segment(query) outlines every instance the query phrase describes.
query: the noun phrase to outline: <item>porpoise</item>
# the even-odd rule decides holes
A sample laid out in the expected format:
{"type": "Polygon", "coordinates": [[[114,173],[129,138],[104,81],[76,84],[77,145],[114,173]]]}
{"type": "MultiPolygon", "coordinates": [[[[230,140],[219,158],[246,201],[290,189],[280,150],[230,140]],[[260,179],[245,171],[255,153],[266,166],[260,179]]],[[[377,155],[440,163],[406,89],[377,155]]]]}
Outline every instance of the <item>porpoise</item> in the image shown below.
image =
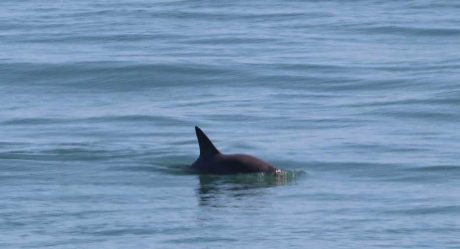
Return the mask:
{"type": "Polygon", "coordinates": [[[198,158],[191,166],[192,169],[201,173],[212,174],[227,174],[250,173],[269,173],[278,174],[282,172],[268,163],[251,155],[239,154],[233,154],[229,155],[223,154],[217,149],[203,131],[199,127],[195,126],[196,134],[200,150],[200,154],[198,158]]]}

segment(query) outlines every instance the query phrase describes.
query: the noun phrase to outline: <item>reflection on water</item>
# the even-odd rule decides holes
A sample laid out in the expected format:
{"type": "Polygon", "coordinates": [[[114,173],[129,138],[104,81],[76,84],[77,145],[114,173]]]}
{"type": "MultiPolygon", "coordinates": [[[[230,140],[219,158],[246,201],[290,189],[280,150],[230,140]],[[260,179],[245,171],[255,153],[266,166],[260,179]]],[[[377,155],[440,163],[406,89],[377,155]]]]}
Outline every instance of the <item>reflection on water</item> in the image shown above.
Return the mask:
{"type": "Polygon", "coordinates": [[[303,172],[285,172],[282,174],[262,174],[264,173],[252,174],[224,175],[199,175],[199,185],[197,193],[200,206],[218,206],[223,205],[227,202],[236,201],[252,197],[262,196],[266,194],[269,187],[281,186],[295,182],[295,180],[298,176],[303,174],[303,172]]]}

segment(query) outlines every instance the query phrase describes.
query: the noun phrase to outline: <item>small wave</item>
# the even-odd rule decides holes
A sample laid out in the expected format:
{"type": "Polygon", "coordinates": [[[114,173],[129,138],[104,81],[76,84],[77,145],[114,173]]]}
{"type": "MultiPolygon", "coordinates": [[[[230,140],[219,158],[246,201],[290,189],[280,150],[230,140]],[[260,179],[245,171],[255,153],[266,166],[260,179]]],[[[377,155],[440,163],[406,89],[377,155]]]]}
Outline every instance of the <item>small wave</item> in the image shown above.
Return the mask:
{"type": "Polygon", "coordinates": [[[460,165],[441,165],[437,166],[430,166],[413,168],[409,169],[410,171],[427,172],[444,172],[449,173],[447,172],[454,173],[460,173],[460,165]]]}
{"type": "Polygon", "coordinates": [[[203,44],[222,45],[228,44],[231,45],[252,44],[260,44],[273,42],[276,39],[270,38],[246,38],[244,37],[240,38],[231,36],[227,37],[223,37],[217,38],[218,37],[210,38],[206,38],[192,39],[188,41],[188,43],[193,44],[203,44]]]}
{"type": "Polygon", "coordinates": [[[164,124],[171,125],[183,123],[184,121],[178,118],[165,116],[151,115],[113,115],[111,116],[103,116],[93,117],[87,118],[80,121],[91,122],[114,122],[112,121],[121,122],[151,122],[164,124]]]}
{"type": "Polygon", "coordinates": [[[407,167],[403,167],[399,170],[397,174],[390,175],[390,176],[384,179],[384,181],[391,181],[409,183],[407,182],[418,183],[426,183],[424,184],[432,183],[436,183],[452,181],[456,181],[460,178],[458,176],[460,173],[460,166],[450,165],[439,165],[437,166],[427,166],[407,167]]]}
{"type": "MultiPolygon", "coordinates": [[[[60,35],[58,38],[54,35],[48,35],[50,36],[43,35],[39,37],[28,37],[21,40],[22,43],[46,43],[48,44],[69,43],[75,40],[79,40],[80,43],[106,42],[130,42],[134,41],[136,42],[149,41],[160,38],[158,35],[138,34],[108,34],[104,35],[100,34],[99,35],[77,34],[70,34],[66,35],[60,35]]],[[[179,38],[172,36],[168,38],[179,38]]],[[[164,36],[165,40],[169,37],[164,36]]]]}
{"type": "Polygon", "coordinates": [[[110,152],[99,150],[69,149],[52,149],[54,150],[36,151],[16,151],[4,152],[0,154],[1,159],[11,159],[39,161],[60,161],[64,160],[83,161],[94,161],[112,158],[112,156],[109,156],[110,152]]]}
{"type": "Polygon", "coordinates": [[[14,82],[15,85],[21,84],[29,86],[52,86],[56,89],[68,90],[73,89],[84,91],[99,89],[115,91],[136,91],[143,90],[147,88],[153,88],[169,86],[184,86],[196,84],[202,85],[214,83],[217,76],[220,81],[226,81],[233,82],[234,72],[235,68],[224,67],[226,66],[195,63],[190,64],[170,63],[152,63],[108,62],[101,61],[99,62],[81,62],[56,64],[42,63],[0,63],[0,72],[4,70],[8,82],[14,82]],[[59,82],[56,82],[55,78],[59,78],[59,82]]]}
{"type": "Polygon", "coordinates": [[[367,102],[363,102],[353,103],[343,105],[343,106],[354,107],[358,107],[367,106],[369,107],[380,106],[384,107],[389,106],[394,106],[421,105],[430,105],[430,104],[449,105],[460,104],[460,99],[452,97],[427,97],[425,98],[410,98],[395,100],[380,100],[382,101],[376,100],[367,102]]]}
{"type": "Polygon", "coordinates": [[[103,161],[127,158],[134,158],[144,156],[143,152],[137,152],[130,150],[122,149],[124,150],[112,150],[100,148],[96,146],[74,147],[55,145],[49,145],[54,148],[40,149],[31,148],[29,149],[18,149],[5,151],[0,153],[0,159],[19,160],[46,161],[51,161],[55,162],[64,161],[103,161]]]}
{"type": "Polygon", "coordinates": [[[381,115],[398,118],[399,119],[409,119],[426,120],[430,122],[435,122],[433,121],[440,122],[454,122],[460,120],[460,116],[456,113],[451,113],[436,111],[393,111],[387,110],[389,111],[378,111],[368,112],[371,114],[376,114],[381,115]]]}
{"type": "Polygon", "coordinates": [[[426,36],[430,37],[439,36],[460,36],[460,29],[456,28],[436,28],[418,27],[396,26],[378,26],[374,27],[364,28],[359,29],[367,33],[382,34],[402,35],[407,36],[409,35],[414,36],[426,36]]]}
{"type": "Polygon", "coordinates": [[[386,211],[386,213],[389,213],[407,215],[411,216],[418,215],[423,215],[444,214],[458,214],[460,211],[460,206],[456,205],[452,205],[450,206],[422,206],[405,209],[396,210],[390,211],[386,211]]]}
{"type": "Polygon", "coordinates": [[[35,125],[52,124],[69,122],[70,121],[65,119],[49,118],[13,118],[15,119],[11,119],[1,122],[1,124],[6,125],[35,125]]]}
{"type": "Polygon", "coordinates": [[[121,228],[119,229],[108,229],[104,230],[88,231],[81,231],[81,234],[85,234],[95,236],[123,236],[130,235],[151,235],[156,234],[161,231],[161,229],[153,228],[121,228]]]}

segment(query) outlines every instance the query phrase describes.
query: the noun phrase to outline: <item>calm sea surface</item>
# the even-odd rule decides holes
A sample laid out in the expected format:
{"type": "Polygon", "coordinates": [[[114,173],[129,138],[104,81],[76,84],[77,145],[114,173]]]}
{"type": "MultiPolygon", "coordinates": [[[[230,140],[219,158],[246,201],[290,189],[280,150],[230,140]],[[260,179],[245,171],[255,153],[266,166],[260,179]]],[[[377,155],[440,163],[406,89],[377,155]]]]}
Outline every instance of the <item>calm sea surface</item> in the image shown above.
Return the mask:
{"type": "Polygon", "coordinates": [[[460,248],[460,3],[456,1],[276,1],[154,1],[140,0],[24,1],[2,0],[0,4],[0,248],[276,248],[460,248]],[[288,174],[280,179],[261,175],[215,176],[197,175],[187,169],[199,154],[193,126],[198,124],[224,153],[250,153],[286,170],[288,174]]]}

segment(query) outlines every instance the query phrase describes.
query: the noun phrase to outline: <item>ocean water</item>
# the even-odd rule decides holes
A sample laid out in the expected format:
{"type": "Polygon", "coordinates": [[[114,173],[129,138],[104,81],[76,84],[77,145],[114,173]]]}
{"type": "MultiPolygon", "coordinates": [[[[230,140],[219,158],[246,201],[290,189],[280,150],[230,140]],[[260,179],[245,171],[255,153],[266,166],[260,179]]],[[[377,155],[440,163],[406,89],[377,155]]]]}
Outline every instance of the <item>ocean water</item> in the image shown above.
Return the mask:
{"type": "Polygon", "coordinates": [[[456,1],[277,1],[155,1],[139,0],[23,1],[1,0],[0,10],[0,248],[364,248],[460,248],[460,4],[456,1]],[[245,153],[255,155],[287,171],[287,175],[281,178],[259,175],[216,176],[198,175],[187,169],[199,154],[194,130],[198,124],[224,153],[245,153]]]}

